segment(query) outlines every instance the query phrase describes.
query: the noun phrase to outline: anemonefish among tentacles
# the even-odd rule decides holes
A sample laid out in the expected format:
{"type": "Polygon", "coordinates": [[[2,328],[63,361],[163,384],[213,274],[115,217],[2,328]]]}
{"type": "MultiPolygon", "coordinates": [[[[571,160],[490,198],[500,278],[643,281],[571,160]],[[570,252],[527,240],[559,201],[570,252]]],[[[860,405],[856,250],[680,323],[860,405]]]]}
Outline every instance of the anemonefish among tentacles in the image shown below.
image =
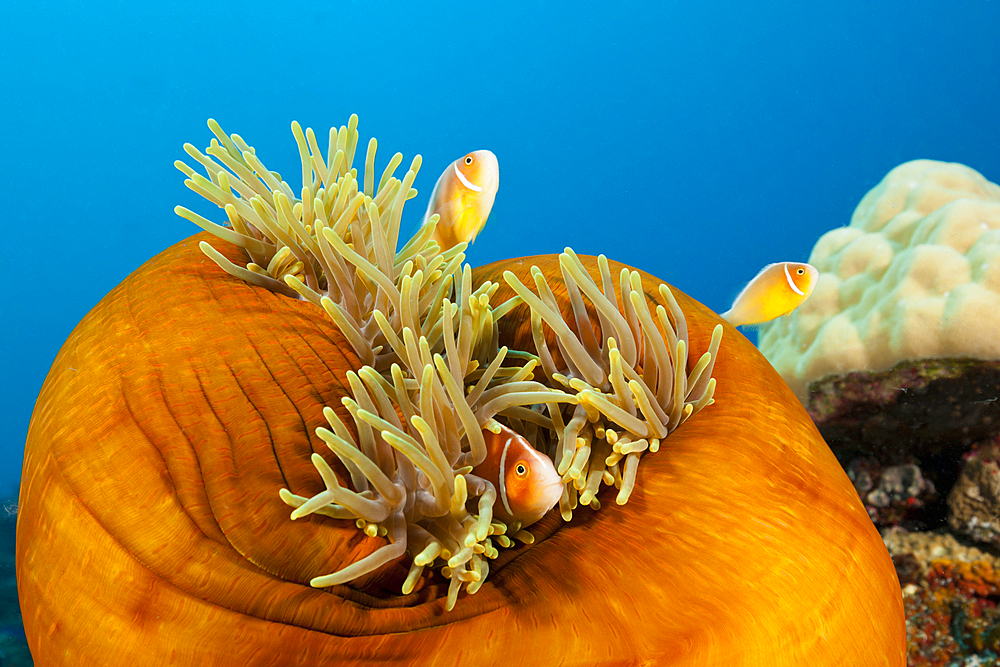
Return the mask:
{"type": "Polygon", "coordinates": [[[464,242],[472,243],[485,224],[493,205],[499,184],[499,168],[496,156],[490,150],[476,150],[450,164],[439,178],[431,194],[429,203],[423,222],[425,226],[432,215],[438,214],[440,218],[433,238],[437,241],[442,251],[464,242]]]}
{"type": "Polygon", "coordinates": [[[753,326],[765,323],[790,313],[803,303],[813,291],[819,275],[818,270],[810,264],[783,262],[768,265],[744,288],[736,298],[730,310],[720,315],[735,326],[753,326]]]}
{"type": "Polygon", "coordinates": [[[472,473],[492,483],[496,488],[498,500],[494,506],[493,513],[495,517],[505,522],[519,521],[523,527],[535,523],[561,498],[563,484],[551,460],[531,447],[526,439],[506,426],[501,425],[498,434],[483,428],[483,435],[486,441],[487,455],[485,460],[473,469],[472,473]]]}

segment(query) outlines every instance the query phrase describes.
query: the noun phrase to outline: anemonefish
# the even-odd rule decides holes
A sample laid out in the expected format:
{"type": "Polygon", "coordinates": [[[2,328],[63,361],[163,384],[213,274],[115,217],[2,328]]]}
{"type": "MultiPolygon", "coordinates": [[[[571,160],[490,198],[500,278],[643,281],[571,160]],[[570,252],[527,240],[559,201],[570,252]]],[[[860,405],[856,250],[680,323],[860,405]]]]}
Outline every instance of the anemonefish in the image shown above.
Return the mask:
{"type": "Polygon", "coordinates": [[[496,489],[498,498],[493,510],[494,517],[505,522],[519,521],[523,527],[535,523],[558,502],[562,494],[563,484],[551,460],[531,447],[526,439],[506,426],[500,425],[500,433],[494,433],[487,429],[483,430],[487,451],[486,459],[473,469],[472,473],[492,483],[496,489]]]}
{"type": "Polygon", "coordinates": [[[720,316],[735,326],[752,326],[759,325],[790,313],[803,303],[813,291],[819,275],[818,270],[810,264],[802,263],[783,262],[767,265],[759,273],[737,296],[731,308],[720,316]]]}
{"type": "Polygon", "coordinates": [[[472,243],[485,224],[492,208],[499,185],[499,168],[496,156],[490,150],[476,150],[450,164],[439,178],[432,192],[423,222],[424,226],[434,213],[440,216],[433,238],[437,241],[442,251],[464,242],[472,243]]]}

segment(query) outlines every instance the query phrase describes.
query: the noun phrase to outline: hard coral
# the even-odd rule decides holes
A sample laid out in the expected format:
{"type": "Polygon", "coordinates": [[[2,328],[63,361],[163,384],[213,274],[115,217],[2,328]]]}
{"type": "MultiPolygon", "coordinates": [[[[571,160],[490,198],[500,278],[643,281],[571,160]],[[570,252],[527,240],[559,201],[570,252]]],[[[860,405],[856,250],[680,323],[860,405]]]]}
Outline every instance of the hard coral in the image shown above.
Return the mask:
{"type": "Polygon", "coordinates": [[[1000,321],[1000,261],[993,261],[1000,252],[1000,187],[965,165],[918,159],[896,167],[860,201],[849,226],[830,231],[817,242],[809,261],[822,272],[812,297],[789,316],[763,326],[759,348],[802,399],[809,383],[830,374],[856,370],[885,370],[903,360],[933,357],[1000,358],[1000,337],[993,335],[1000,321]]]}

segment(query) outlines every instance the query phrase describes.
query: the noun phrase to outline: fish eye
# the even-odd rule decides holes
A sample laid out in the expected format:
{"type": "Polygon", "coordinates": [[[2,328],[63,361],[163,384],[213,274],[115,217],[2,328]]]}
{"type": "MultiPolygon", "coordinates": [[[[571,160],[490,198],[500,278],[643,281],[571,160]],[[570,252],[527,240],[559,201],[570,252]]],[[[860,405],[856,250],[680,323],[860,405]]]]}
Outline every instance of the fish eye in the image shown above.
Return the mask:
{"type": "Polygon", "coordinates": [[[467,155],[464,160],[466,165],[472,165],[474,160],[473,156],[469,155],[467,155]]]}
{"type": "Polygon", "coordinates": [[[806,271],[802,268],[800,268],[796,270],[797,275],[803,275],[805,272],[806,271]]]}
{"type": "Polygon", "coordinates": [[[528,472],[527,466],[523,463],[519,462],[515,468],[515,473],[519,479],[523,479],[527,476],[528,472]]]}

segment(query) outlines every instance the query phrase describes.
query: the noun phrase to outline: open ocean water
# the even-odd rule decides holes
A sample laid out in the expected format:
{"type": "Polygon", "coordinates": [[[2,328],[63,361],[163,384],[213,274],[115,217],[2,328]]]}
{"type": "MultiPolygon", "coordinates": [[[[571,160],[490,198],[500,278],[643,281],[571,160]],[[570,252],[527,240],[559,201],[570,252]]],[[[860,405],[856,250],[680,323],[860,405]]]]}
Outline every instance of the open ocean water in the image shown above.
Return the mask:
{"type": "MultiPolygon", "coordinates": [[[[10,2],[0,23],[0,159],[8,180],[0,225],[7,249],[0,259],[0,336],[6,379],[0,386],[0,490],[8,490],[12,512],[31,410],[49,366],[71,329],[102,297],[141,263],[198,229],[172,213],[178,203],[219,221],[221,215],[187,190],[173,165],[186,141],[204,148],[211,136],[204,122],[211,116],[249,142],[268,165],[295,180],[298,157],[288,124],[295,119],[321,133],[359,113],[362,146],[371,135],[379,138],[381,165],[394,151],[424,159],[404,224],[416,228],[437,175],[451,161],[471,150],[488,147],[500,159],[501,185],[488,225],[467,255],[473,266],[508,257],[559,252],[568,245],[580,253],[602,254],[649,271],[721,312],[764,264],[805,260],[819,235],[847,222],[858,200],[894,166],[916,157],[961,162],[1000,182],[1000,3],[994,0],[786,2],[678,1],[599,3],[290,2],[277,5],[252,0],[240,3],[10,2]]],[[[12,514],[0,518],[0,665],[27,664],[14,591],[12,514]]]]}

